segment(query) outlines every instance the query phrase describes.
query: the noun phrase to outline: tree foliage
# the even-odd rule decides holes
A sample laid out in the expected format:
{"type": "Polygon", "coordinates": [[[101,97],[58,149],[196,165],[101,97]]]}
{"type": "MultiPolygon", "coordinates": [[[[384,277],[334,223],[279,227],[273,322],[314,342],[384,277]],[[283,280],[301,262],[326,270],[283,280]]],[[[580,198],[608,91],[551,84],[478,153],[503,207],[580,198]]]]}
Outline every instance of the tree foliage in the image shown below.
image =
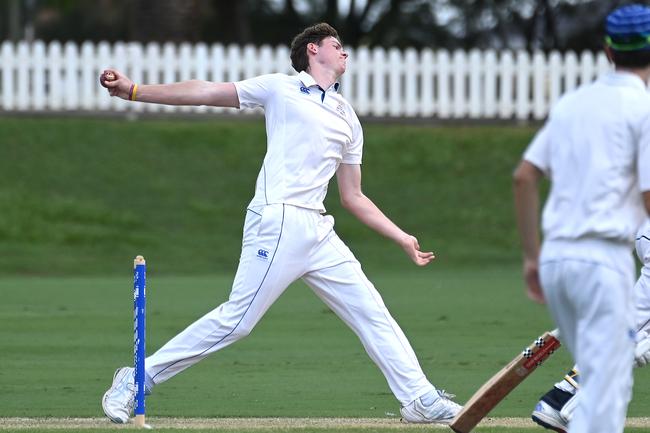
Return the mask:
{"type": "MultiPolygon", "coordinates": [[[[0,17],[16,17],[14,8],[19,7],[22,27],[32,26],[35,38],[45,40],[101,41],[132,40],[138,41],[207,42],[269,44],[287,44],[295,34],[308,25],[322,21],[329,22],[337,28],[346,45],[448,48],[479,48],[545,50],[598,50],[602,44],[603,19],[610,10],[629,1],[613,0],[346,0],[134,0],[99,0],[90,2],[79,0],[11,0],[0,5],[0,17]]],[[[9,34],[11,26],[6,18],[0,25],[0,37],[16,39],[22,36],[9,34]]]]}

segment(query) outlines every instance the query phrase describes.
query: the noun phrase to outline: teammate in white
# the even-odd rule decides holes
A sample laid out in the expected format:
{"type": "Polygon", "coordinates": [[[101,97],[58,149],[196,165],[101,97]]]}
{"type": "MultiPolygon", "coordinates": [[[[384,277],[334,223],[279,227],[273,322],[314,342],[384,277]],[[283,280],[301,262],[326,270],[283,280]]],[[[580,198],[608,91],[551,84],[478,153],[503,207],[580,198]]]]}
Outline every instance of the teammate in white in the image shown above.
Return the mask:
{"type": "MultiPolygon", "coordinates": [[[[336,31],[329,25],[322,23],[308,28],[294,38],[291,48],[291,62],[298,75],[271,74],[233,83],[212,83],[193,80],[174,84],[139,86],[136,90],[133,81],[114,69],[115,81],[100,80],[113,96],[141,101],[154,103],[232,107],[262,107],[265,113],[267,136],[267,152],[257,180],[255,195],[247,210],[240,261],[229,300],[195,322],[146,359],[147,389],[151,389],[214,352],[248,335],[267,310],[290,283],[301,278],[357,334],[370,357],[382,371],[390,388],[400,403],[403,419],[408,422],[448,424],[461,408],[427,380],[407,339],[386,308],[379,293],[364,274],[358,261],[333,230],[334,219],[324,214],[323,202],[330,179],[336,174],[342,205],[364,224],[397,243],[417,266],[425,266],[434,259],[433,252],[421,252],[417,239],[399,228],[364,195],[361,188],[362,128],[352,107],[338,92],[337,78],[345,72],[347,56],[336,31]]],[[[116,370],[112,385],[101,400],[104,412],[113,422],[126,423],[133,407],[133,375],[131,367],[116,370]]]]}
{"type": "MultiPolygon", "coordinates": [[[[634,286],[633,293],[635,299],[636,319],[636,345],[634,355],[634,367],[645,367],[650,361],[650,218],[638,231],[636,238],[636,253],[643,266],[639,278],[634,286]]],[[[579,381],[578,367],[574,366],[572,370],[559,382],[541,398],[532,414],[533,421],[545,428],[561,433],[567,432],[569,422],[572,418],[578,401],[579,381]]]]}
{"type": "Polygon", "coordinates": [[[635,346],[633,288],[635,269],[631,246],[638,228],[650,210],[650,98],[645,84],[650,76],[650,8],[633,5],[617,9],[608,16],[606,24],[608,55],[615,65],[615,71],[562,97],[552,111],[547,122],[530,145],[514,174],[514,190],[518,224],[524,255],[524,273],[529,297],[540,302],[546,300],[553,319],[560,330],[561,338],[580,368],[582,379],[581,393],[567,431],[574,433],[622,433],[632,387],[632,370],[635,346]],[[544,174],[551,179],[551,189],[543,213],[544,242],[540,253],[538,227],[539,202],[538,183],[544,174]]]}

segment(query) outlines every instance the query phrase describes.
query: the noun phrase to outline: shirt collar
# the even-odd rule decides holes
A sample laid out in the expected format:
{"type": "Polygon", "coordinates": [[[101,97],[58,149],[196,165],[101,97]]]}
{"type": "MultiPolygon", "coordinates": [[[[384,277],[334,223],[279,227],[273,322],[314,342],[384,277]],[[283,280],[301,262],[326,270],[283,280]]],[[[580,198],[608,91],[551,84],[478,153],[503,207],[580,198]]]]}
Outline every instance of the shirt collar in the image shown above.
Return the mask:
{"type": "MultiPolygon", "coordinates": [[[[301,81],[306,87],[317,86],[318,86],[317,82],[315,80],[310,74],[305,71],[301,71],[298,76],[301,81]]],[[[330,87],[334,92],[338,92],[340,86],[340,82],[336,82],[330,87]]]]}
{"type": "Polygon", "coordinates": [[[605,75],[603,79],[608,83],[627,86],[635,87],[641,90],[646,91],[647,87],[641,78],[637,75],[633,73],[625,71],[617,70],[605,75]]]}

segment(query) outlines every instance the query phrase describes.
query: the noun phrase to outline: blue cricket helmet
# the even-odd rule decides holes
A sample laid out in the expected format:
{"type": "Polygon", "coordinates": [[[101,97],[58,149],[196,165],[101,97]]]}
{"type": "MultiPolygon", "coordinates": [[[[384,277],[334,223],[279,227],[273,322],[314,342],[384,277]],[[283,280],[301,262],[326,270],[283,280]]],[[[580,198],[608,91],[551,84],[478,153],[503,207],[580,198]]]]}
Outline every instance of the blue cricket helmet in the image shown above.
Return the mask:
{"type": "Polygon", "coordinates": [[[612,49],[616,51],[650,51],[650,7],[638,4],[632,4],[615,9],[607,16],[605,29],[606,35],[605,40],[607,45],[612,49]]]}

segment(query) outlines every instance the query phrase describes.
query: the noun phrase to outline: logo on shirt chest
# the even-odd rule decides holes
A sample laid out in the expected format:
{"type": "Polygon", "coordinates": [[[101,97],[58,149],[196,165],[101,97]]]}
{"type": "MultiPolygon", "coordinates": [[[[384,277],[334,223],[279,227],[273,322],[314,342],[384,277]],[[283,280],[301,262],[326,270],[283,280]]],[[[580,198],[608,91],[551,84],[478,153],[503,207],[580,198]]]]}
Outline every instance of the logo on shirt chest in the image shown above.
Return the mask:
{"type": "Polygon", "coordinates": [[[344,106],[342,103],[338,103],[337,107],[336,108],[337,114],[338,112],[341,116],[345,116],[346,114],[344,106]]]}
{"type": "Polygon", "coordinates": [[[308,88],[304,86],[301,86],[300,89],[301,92],[305,94],[310,94],[310,92],[308,88]]]}

